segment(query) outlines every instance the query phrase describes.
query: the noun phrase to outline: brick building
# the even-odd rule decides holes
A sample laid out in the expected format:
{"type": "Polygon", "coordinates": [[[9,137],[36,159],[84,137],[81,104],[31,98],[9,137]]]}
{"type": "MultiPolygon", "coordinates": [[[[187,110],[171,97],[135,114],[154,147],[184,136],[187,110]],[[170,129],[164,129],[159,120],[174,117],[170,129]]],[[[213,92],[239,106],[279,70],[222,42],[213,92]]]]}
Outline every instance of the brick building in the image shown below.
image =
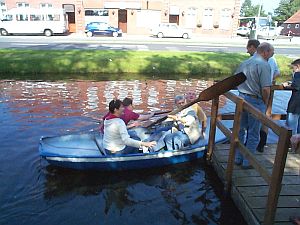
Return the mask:
{"type": "Polygon", "coordinates": [[[122,29],[124,33],[133,34],[149,34],[149,29],[159,23],[167,22],[176,23],[182,27],[192,29],[194,33],[206,35],[213,35],[234,36],[237,28],[241,2],[240,0],[213,0],[209,1],[201,0],[127,0],[123,1],[115,0],[0,0],[0,10],[4,11],[18,7],[43,8],[47,7],[60,8],[64,8],[68,15],[69,24],[71,32],[83,32],[86,23],[93,21],[100,21],[107,22],[112,26],[118,27],[122,29]]]}

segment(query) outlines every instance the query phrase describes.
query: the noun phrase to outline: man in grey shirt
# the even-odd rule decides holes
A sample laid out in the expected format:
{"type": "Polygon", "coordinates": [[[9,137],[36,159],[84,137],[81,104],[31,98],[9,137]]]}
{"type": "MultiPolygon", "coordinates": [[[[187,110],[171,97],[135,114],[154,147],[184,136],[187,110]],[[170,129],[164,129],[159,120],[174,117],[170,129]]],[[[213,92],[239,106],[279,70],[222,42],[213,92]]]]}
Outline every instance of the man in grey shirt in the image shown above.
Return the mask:
{"type": "MultiPolygon", "coordinates": [[[[268,59],[274,55],[274,49],[272,45],[268,43],[263,43],[258,46],[257,50],[257,54],[242,63],[237,70],[236,73],[242,72],[246,75],[247,79],[245,82],[238,86],[239,95],[261,112],[265,114],[266,106],[270,93],[270,86],[272,85],[271,78],[271,69],[268,63],[268,59]]],[[[239,140],[243,143],[245,143],[245,131],[248,131],[246,143],[247,148],[254,153],[258,144],[259,140],[259,136],[261,124],[260,121],[247,112],[243,112],[242,115],[239,134],[239,140]]],[[[243,155],[237,150],[235,158],[235,163],[238,165],[242,165],[242,168],[248,168],[250,167],[248,159],[244,159],[243,155]]]]}
{"type": "MultiPolygon", "coordinates": [[[[275,84],[275,78],[280,75],[280,71],[277,64],[275,57],[274,56],[270,58],[269,57],[268,62],[271,68],[271,79],[273,84],[275,84]]],[[[268,129],[267,127],[262,127],[260,131],[260,139],[259,143],[257,147],[257,151],[262,152],[263,152],[264,148],[265,144],[266,145],[268,129]]],[[[257,49],[260,44],[259,40],[254,39],[250,39],[247,44],[246,48],[248,53],[252,56],[256,54],[257,49]]]]}

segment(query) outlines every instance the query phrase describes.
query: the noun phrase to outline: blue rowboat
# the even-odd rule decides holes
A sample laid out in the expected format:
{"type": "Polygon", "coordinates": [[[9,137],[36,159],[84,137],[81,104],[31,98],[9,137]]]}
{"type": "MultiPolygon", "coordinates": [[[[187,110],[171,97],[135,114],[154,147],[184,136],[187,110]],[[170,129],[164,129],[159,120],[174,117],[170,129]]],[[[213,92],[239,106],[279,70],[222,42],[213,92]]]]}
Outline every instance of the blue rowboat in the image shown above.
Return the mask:
{"type": "MultiPolygon", "coordinates": [[[[142,153],[117,156],[110,156],[106,155],[102,145],[102,135],[98,133],[75,134],[52,137],[42,137],[40,140],[39,149],[40,155],[44,158],[51,164],[56,166],[81,170],[106,170],[110,171],[119,170],[126,170],[158,167],[176,164],[190,161],[201,158],[205,155],[208,143],[209,129],[206,130],[206,138],[198,140],[195,144],[188,146],[181,150],[176,151],[164,150],[153,153],[142,153]]],[[[220,143],[226,141],[226,138],[222,132],[217,128],[215,142],[220,143]]],[[[231,127],[233,121],[226,121],[228,127],[231,127]]],[[[210,118],[208,118],[208,128],[209,126],[210,118]]]]}

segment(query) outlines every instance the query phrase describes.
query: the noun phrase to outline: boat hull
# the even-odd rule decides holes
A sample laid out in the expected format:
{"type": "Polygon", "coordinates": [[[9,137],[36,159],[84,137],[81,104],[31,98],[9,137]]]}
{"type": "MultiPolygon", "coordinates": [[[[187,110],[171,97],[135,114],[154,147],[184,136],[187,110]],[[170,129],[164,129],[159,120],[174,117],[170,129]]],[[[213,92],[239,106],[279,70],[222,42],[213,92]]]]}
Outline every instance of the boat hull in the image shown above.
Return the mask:
{"type": "Polygon", "coordinates": [[[203,157],[206,151],[204,147],[191,150],[180,151],[176,152],[170,151],[166,151],[161,153],[153,154],[137,154],[132,156],[116,157],[83,158],[53,157],[44,157],[49,163],[56,166],[75,169],[80,170],[103,170],[112,171],[129,170],[150,168],[161,167],[190,161],[198,159],[203,157]]]}

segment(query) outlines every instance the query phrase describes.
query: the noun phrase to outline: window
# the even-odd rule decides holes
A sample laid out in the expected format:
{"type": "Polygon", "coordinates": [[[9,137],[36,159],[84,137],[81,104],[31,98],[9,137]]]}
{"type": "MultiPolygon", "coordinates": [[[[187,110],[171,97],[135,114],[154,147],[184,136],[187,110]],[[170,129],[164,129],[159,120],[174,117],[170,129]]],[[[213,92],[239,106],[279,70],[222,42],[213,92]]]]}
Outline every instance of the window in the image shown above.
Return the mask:
{"type": "Polygon", "coordinates": [[[52,4],[48,3],[41,3],[40,6],[40,8],[51,8],[54,6],[52,4]]]}
{"type": "Polygon", "coordinates": [[[22,8],[22,7],[27,8],[29,7],[29,3],[22,2],[18,2],[20,3],[17,3],[17,7],[22,8]]]}
{"type": "Polygon", "coordinates": [[[46,20],[49,21],[60,21],[60,15],[58,14],[49,14],[46,16],[46,20]]]}
{"type": "Polygon", "coordinates": [[[178,29],[179,28],[175,25],[171,25],[170,28],[174,30],[178,29]]]}
{"type": "Polygon", "coordinates": [[[296,29],[299,28],[299,24],[296,24],[295,27],[296,29]]]}
{"type": "Polygon", "coordinates": [[[44,16],[40,15],[31,14],[30,17],[30,21],[43,21],[44,20],[44,16]]]}
{"type": "Polygon", "coordinates": [[[213,9],[211,8],[207,8],[204,10],[203,19],[203,29],[212,29],[213,27],[213,9]]]}
{"type": "Polygon", "coordinates": [[[17,14],[16,17],[17,21],[28,21],[28,15],[26,14],[17,14]]]}
{"type": "Polygon", "coordinates": [[[225,30],[230,30],[231,26],[231,10],[227,8],[221,10],[221,16],[219,24],[220,24],[220,29],[225,30]]]}
{"type": "Polygon", "coordinates": [[[100,30],[104,30],[108,29],[108,24],[104,23],[99,23],[98,26],[99,31],[100,30]]]}
{"type": "Polygon", "coordinates": [[[287,28],[291,28],[291,25],[289,24],[288,23],[287,28]]]}
{"type": "Polygon", "coordinates": [[[109,16],[109,14],[108,10],[96,9],[87,9],[89,10],[85,10],[85,16],[109,16]]]}
{"type": "Polygon", "coordinates": [[[0,19],[3,19],[3,16],[2,13],[3,15],[6,11],[7,10],[5,2],[1,1],[0,2],[0,19]]]}
{"type": "Polygon", "coordinates": [[[2,19],[2,21],[12,21],[13,19],[13,15],[10,15],[9,14],[5,15],[2,19]]]}
{"type": "Polygon", "coordinates": [[[85,12],[85,24],[90,24],[88,23],[96,21],[101,22],[108,23],[109,21],[109,11],[105,9],[86,9],[85,12]]]}

